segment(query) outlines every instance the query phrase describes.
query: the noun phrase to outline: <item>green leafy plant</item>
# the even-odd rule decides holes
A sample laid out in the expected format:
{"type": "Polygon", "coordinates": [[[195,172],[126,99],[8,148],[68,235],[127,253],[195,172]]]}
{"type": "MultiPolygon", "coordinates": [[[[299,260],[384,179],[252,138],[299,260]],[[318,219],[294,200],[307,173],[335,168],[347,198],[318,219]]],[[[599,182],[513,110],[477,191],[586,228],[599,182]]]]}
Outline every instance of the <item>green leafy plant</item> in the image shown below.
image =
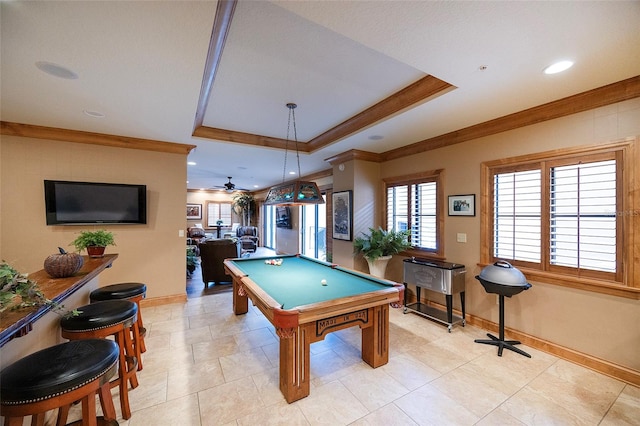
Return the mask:
{"type": "Polygon", "coordinates": [[[78,315],[80,311],[74,310],[70,311],[66,310],[64,306],[47,298],[40,289],[37,283],[29,279],[27,275],[19,272],[3,260],[0,264],[0,312],[9,308],[14,309],[43,306],[50,306],[54,312],[62,316],[78,315]]]}
{"type": "Polygon", "coordinates": [[[105,247],[111,245],[116,245],[114,239],[114,235],[112,232],[104,230],[99,230],[95,231],[82,231],[78,237],[70,244],[74,246],[78,252],[80,252],[88,247],[93,246],[105,247]]]}
{"type": "Polygon", "coordinates": [[[195,270],[198,263],[198,256],[197,258],[195,247],[191,246],[189,246],[186,250],[186,265],[189,275],[193,273],[195,270]]]}
{"type": "Polygon", "coordinates": [[[232,197],[233,203],[233,208],[236,214],[242,217],[243,225],[250,225],[251,221],[251,211],[255,209],[255,201],[253,195],[247,192],[239,192],[232,197]],[[246,216],[246,222],[244,221],[246,216]]]}
{"type": "Polygon", "coordinates": [[[354,254],[361,254],[366,258],[372,261],[383,256],[393,255],[411,248],[409,240],[409,231],[386,231],[380,227],[377,229],[369,228],[370,234],[362,233],[363,237],[358,237],[354,239],[354,254]]]}

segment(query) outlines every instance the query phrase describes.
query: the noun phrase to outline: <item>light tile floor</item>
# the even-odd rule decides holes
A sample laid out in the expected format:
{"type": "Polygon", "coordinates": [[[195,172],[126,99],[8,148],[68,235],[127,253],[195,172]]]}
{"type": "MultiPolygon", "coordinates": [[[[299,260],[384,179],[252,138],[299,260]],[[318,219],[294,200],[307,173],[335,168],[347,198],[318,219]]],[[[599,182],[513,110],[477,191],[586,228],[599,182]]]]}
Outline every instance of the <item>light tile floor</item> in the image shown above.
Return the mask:
{"type": "Polygon", "coordinates": [[[640,389],[526,346],[521,347],[532,355],[530,359],[507,350],[498,358],[496,347],[474,343],[474,339],[485,337],[485,331],[472,326],[455,326],[450,334],[445,327],[414,314],[405,314],[399,309],[392,309],[390,316],[390,359],[387,365],[372,369],[360,359],[360,330],[356,327],[330,334],[326,339],[311,346],[311,392],[308,397],[291,404],[286,403],[278,388],[278,339],[272,326],[253,305],[246,315],[236,316],[232,313],[231,291],[189,299],[187,303],[143,308],[143,316],[148,332],[146,340],[147,351],[143,356],[144,370],[139,373],[140,386],[129,393],[133,414],[130,420],[118,419],[124,426],[193,425],[540,425],[640,425],[640,389]]]}

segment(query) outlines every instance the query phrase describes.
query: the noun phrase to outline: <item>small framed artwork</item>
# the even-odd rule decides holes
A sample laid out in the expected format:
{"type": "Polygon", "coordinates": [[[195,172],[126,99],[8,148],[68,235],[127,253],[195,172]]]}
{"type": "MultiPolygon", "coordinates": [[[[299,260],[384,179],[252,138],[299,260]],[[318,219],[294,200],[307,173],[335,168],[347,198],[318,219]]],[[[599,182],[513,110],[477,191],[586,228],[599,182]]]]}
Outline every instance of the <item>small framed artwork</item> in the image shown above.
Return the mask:
{"type": "Polygon", "coordinates": [[[332,193],[332,207],[333,229],[333,239],[352,241],[352,219],[353,215],[352,204],[352,190],[336,192],[332,193]]]}
{"type": "Polygon", "coordinates": [[[187,204],[186,208],[187,216],[187,220],[198,220],[202,219],[202,204],[187,204]]]}
{"type": "Polygon", "coordinates": [[[448,198],[448,212],[449,216],[475,216],[475,194],[468,194],[466,195],[450,195],[448,198]]]}

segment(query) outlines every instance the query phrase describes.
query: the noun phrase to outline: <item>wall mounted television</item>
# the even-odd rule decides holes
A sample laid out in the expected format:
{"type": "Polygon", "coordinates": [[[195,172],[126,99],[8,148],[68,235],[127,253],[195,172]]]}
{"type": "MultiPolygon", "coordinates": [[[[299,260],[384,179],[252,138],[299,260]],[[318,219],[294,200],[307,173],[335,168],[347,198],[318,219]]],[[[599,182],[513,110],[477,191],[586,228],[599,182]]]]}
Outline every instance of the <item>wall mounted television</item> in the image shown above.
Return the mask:
{"type": "Polygon", "coordinates": [[[276,227],[283,228],[291,229],[292,228],[290,208],[285,206],[276,206],[276,227]]]}
{"type": "Polygon", "coordinates": [[[66,181],[44,180],[44,188],[47,225],[117,224],[147,224],[147,214],[146,185],[66,181]]]}

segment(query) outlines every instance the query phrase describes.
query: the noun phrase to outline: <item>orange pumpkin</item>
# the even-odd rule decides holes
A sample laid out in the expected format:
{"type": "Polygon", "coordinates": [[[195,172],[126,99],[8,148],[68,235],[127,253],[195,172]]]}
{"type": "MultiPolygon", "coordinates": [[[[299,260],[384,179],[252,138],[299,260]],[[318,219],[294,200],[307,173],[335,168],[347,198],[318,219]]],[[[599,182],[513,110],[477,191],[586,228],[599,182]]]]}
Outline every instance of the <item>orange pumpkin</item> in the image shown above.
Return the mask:
{"type": "Polygon", "coordinates": [[[62,278],[71,276],[77,272],[83,266],[84,260],[80,254],[66,252],[63,248],[58,247],[60,254],[53,254],[47,257],[44,262],[44,269],[52,278],[62,278]]]}

